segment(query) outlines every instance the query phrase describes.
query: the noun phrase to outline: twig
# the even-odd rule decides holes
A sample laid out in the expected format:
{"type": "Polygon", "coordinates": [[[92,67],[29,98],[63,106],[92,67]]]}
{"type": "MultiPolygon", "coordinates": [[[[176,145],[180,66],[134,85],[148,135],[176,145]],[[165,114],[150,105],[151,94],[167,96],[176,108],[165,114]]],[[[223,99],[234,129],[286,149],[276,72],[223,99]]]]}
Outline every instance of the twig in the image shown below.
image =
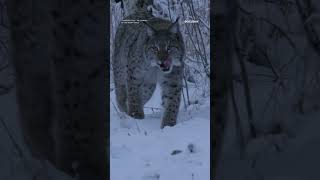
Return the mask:
{"type": "Polygon", "coordinates": [[[162,110],[162,108],[150,107],[146,106],[143,108],[148,108],[153,109],[162,110]]]}
{"type": "MultiPolygon", "coordinates": [[[[247,69],[245,62],[247,62],[249,57],[248,53],[245,54],[245,57],[241,57],[240,54],[240,41],[237,37],[237,36],[234,31],[233,33],[232,33],[235,39],[235,48],[238,62],[240,66],[241,72],[241,76],[243,80],[244,84],[244,93],[246,101],[247,112],[248,116],[248,121],[249,127],[250,137],[255,138],[256,136],[256,131],[254,126],[253,117],[253,109],[251,100],[251,96],[248,76],[247,69]]],[[[251,52],[251,51],[253,47],[253,43],[250,43],[248,47],[246,47],[246,52],[251,52]]],[[[238,20],[237,18],[236,21],[238,20]]]]}
{"type": "Polygon", "coordinates": [[[298,52],[296,47],[294,43],[282,29],[273,23],[269,20],[263,17],[259,17],[248,11],[242,7],[239,6],[239,10],[243,13],[251,16],[259,20],[263,21],[267,23],[273,27],[278,30],[278,32],[286,38],[291,46],[293,47],[295,52],[298,52]]]}
{"type": "Polygon", "coordinates": [[[21,149],[16,141],[13,136],[6,124],[3,119],[4,118],[0,118],[1,123],[7,133],[7,134],[16,150],[17,150],[19,157],[23,157],[24,155],[22,149],[21,149]]]}
{"type": "Polygon", "coordinates": [[[199,20],[204,26],[205,27],[209,30],[210,30],[209,24],[208,26],[200,17],[199,20]]]}
{"type": "Polygon", "coordinates": [[[185,89],[186,89],[187,98],[188,106],[190,105],[190,101],[189,96],[188,85],[185,77],[185,73],[183,77],[186,87],[185,89]]]}
{"type": "Polygon", "coordinates": [[[137,127],[138,132],[141,133],[140,127],[139,126],[137,122],[137,119],[133,118],[135,121],[135,123],[137,127]]]}
{"type": "MultiPolygon", "coordinates": [[[[207,57],[206,58],[207,53],[206,55],[206,51],[205,47],[204,42],[201,31],[199,27],[199,23],[197,26],[194,24],[194,27],[198,30],[200,38],[202,43],[202,46],[204,53],[205,60],[204,58],[206,64],[205,64],[207,68],[208,64],[207,57]]],[[[191,10],[193,13],[194,18],[200,19],[198,15],[196,13],[194,9],[194,6],[193,1],[189,1],[190,6],[189,4],[191,10]]],[[[197,40],[200,47],[200,43],[197,36],[197,40]]]]}
{"type": "MultiPolygon", "coordinates": [[[[31,171],[32,168],[31,167],[27,160],[26,161],[25,154],[23,152],[22,148],[20,148],[19,144],[17,142],[10,131],[8,127],[4,121],[3,118],[0,118],[0,121],[6,132],[15,150],[17,151],[18,155],[19,156],[23,163],[24,168],[29,171],[31,171]]],[[[35,175],[32,176],[35,177],[35,175]]]]}
{"type": "Polygon", "coordinates": [[[185,111],[187,108],[186,102],[185,98],[183,89],[182,88],[182,93],[184,105],[185,111]]]}
{"type": "Polygon", "coordinates": [[[170,7],[170,2],[171,1],[167,0],[168,5],[168,9],[170,21],[172,21],[172,19],[170,7]]]}
{"type": "Polygon", "coordinates": [[[188,56],[186,56],[187,60],[188,58],[190,62],[197,63],[202,63],[200,62],[199,62],[193,59],[188,56]]]}
{"type": "MultiPolygon", "coordinates": [[[[203,57],[202,53],[198,49],[195,44],[195,43],[192,38],[191,35],[191,33],[188,27],[186,25],[186,29],[188,33],[190,40],[194,48],[197,53],[198,56],[199,54],[201,61],[202,59],[202,64],[204,68],[206,74],[210,79],[210,73],[209,73],[205,64],[206,64],[205,61],[205,57],[203,57]]],[[[180,4],[182,11],[183,17],[185,18],[183,5],[181,4],[180,4]]]]}
{"type": "Polygon", "coordinates": [[[15,86],[13,84],[8,86],[0,85],[0,96],[1,96],[10,92],[10,90],[15,86]]]}
{"type": "Polygon", "coordinates": [[[6,63],[6,64],[1,67],[0,66],[0,71],[1,71],[9,67],[9,63],[6,63]]]}
{"type": "MultiPolygon", "coordinates": [[[[272,71],[276,77],[277,80],[280,76],[279,73],[274,66],[269,57],[268,54],[258,47],[257,48],[256,46],[257,50],[259,50],[266,59],[269,64],[272,71]]],[[[247,53],[249,53],[248,51],[247,53]]]]}
{"type": "Polygon", "coordinates": [[[120,119],[122,119],[121,113],[119,111],[112,100],[111,101],[111,102],[115,109],[120,119]]]}

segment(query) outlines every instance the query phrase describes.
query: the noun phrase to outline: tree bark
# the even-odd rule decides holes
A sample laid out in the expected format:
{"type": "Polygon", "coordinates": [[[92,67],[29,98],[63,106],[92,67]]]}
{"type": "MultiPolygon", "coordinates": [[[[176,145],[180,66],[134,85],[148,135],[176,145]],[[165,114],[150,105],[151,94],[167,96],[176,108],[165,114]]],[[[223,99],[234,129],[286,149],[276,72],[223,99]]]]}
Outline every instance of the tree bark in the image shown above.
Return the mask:
{"type": "Polygon", "coordinates": [[[232,80],[232,55],[234,54],[234,50],[232,45],[233,35],[232,29],[233,29],[235,21],[232,12],[233,8],[232,1],[221,0],[217,1],[214,1],[212,9],[213,13],[214,23],[213,40],[214,38],[213,49],[213,69],[213,102],[212,111],[214,116],[213,127],[213,151],[214,161],[213,165],[214,173],[215,178],[217,174],[217,168],[219,161],[221,148],[223,141],[224,127],[225,129],[227,111],[228,93],[230,93],[232,80]]]}
{"type": "Polygon", "coordinates": [[[108,142],[108,112],[107,108],[108,98],[107,49],[107,26],[109,19],[107,18],[106,1],[53,1],[47,0],[32,2],[25,0],[9,0],[9,19],[11,26],[12,51],[11,55],[16,73],[17,92],[20,115],[21,125],[26,142],[34,157],[42,160],[47,159],[60,169],[70,175],[78,174],[81,179],[107,179],[108,154],[107,150],[108,142]]]}

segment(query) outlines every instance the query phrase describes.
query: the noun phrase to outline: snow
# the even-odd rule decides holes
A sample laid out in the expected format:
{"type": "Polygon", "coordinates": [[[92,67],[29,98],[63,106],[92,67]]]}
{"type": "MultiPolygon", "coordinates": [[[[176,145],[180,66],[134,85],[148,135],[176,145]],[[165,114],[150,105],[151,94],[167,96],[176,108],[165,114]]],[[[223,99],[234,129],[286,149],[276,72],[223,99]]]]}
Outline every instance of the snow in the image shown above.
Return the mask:
{"type": "MultiPolygon", "coordinates": [[[[111,160],[110,179],[115,180],[154,180],[158,179],[175,180],[180,179],[189,180],[207,180],[210,176],[210,126],[209,115],[210,103],[209,99],[199,99],[199,103],[190,106],[185,110],[182,102],[178,123],[175,127],[167,127],[161,130],[160,127],[161,114],[158,109],[153,111],[149,108],[145,108],[146,118],[143,120],[136,120],[127,117],[120,119],[114,106],[115,102],[114,91],[111,92],[110,113],[111,117],[110,142],[111,140],[110,154],[111,160]]],[[[5,129],[1,125],[0,132],[0,138],[1,142],[0,147],[0,179],[20,180],[43,179],[53,180],[57,179],[62,180],[73,180],[47,163],[32,159],[23,141],[17,118],[17,108],[15,102],[15,92],[13,91],[5,96],[1,96],[1,110],[0,112],[14,139],[24,153],[20,157],[13,145],[5,129]]],[[[145,106],[150,107],[160,108],[160,90],[158,87],[155,93],[151,100],[145,106]]],[[[190,89],[190,98],[193,102],[197,96],[196,89],[190,89]]],[[[188,87],[193,87],[190,83],[188,87]]]]}
{"type": "Polygon", "coordinates": [[[32,158],[23,141],[21,130],[18,119],[18,111],[16,103],[16,99],[15,90],[12,90],[10,93],[2,96],[0,96],[0,121],[1,119],[0,128],[0,180],[43,180],[73,180],[63,173],[54,168],[53,166],[46,162],[41,162],[32,158]],[[14,144],[15,142],[20,150],[18,150],[14,144]],[[9,133],[12,137],[12,140],[9,136],[9,133]]]}
{"type": "MultiPolygon", "coordinates": [[[[179,179],[188,180],[210,180],[210,120],[210,100],[203,98],[200,102],[202,103],[192,105],[185,109],[182,102],[179,114],[177,126],[171,127],[166,127],[160,130],[161,117],[161,113],[159,109],[152,109],[149,107],[160,108],[160,89],[158,86],[151,100],[145,106],[145,119],[141,120],[137,120],[121,113],[117,110],[114,92],[112,91],[110,95],[111,99],[110,104],[110,167],[110,179],[115,180],[158,180],[156,179],[175,180],[179,179]]],[[[192,93],[197,92],[194,88],[192,93]]]]}

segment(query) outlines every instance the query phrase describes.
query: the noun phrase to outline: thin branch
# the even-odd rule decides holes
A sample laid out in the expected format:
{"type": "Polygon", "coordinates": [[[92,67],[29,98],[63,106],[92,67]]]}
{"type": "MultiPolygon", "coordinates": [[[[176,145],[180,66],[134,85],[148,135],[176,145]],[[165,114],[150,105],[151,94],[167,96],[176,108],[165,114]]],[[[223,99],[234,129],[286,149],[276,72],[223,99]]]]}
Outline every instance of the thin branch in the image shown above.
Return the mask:
{"type": "Polygon", "coordinates": [[[210,30],[210,26],[206,23],[199,17],[198,16],[198,20],[204,25],[204,28],[205,26],[207,30],[210,30]]]}
{"type": "Polygon", "coordinates": [[[9,63],[7,62],[4,66],[0,67],[0,71],[1,71],[8,68],[9,67],[9,63]]]}
{"type": "Polygon", "coordinates": [[[185,77],[185,72],[183,78],[186,86],[185,90],[186,88],[186,93],[187,97],[188,107],[190,104],[189,93],[188,89],[188,85],[185,77]]]}
{"type": "Polygon", "coordinates": [[[7,86],[3,85],[0,84],[0,96],[5,95],[3,94],[8,94],[14,86],[14,84],[8,85],[7,86]]]}
{"type": "Polygon", "coordinates": [[[259,50],[266,59],[268,62],[270,66],[272,71],[274,74],[276,78],[277,79],[278,79],[280,75],[279,74],[278,72],[271,61],[268,55],[268,54],[258,47],[256,47],[258,51],[259,50]]]}
{"type": "Polygon", "coordinates": [[[170,21],[172,21],[172,19],[170,7],[170,2],[171,1],[167,0],[168,5],[168,9],[170,21]]]}
{"type": "Polygon", "coordinates": [[[19,156],[19,157],[23,158],[24,156],[24,152],[23,154],[22,147],[21,149],[18,143],[17,143],[9,129],[3,119],[4,118],[0,118],[0,121],[6,132],[8,136],[12,143],[12,144],[17,151],[19,156]]]}
{"type": "MultiPolygon", "coordinates": [[[[205,57],[203,57],[202,53],[197,48],[194,41],[193,40],[191,36],[192,36],[190,31],[188,27],[186,25],[186,29],[188,33],[189,37],[190,40],[194,48],[194,49],[201,58],[200,59],[202,60],[202,64],[204,68],[206,74],[210,79],[210,72],[208,72],[208,70],[205,64],[205,60],[204,62],[205,57]]],[[[185,18],[183,5],[181,4],[180,3],[181,7],[183,16],[185,18]]]]}
{"type": "Polygon", "coordinates": [[[164,108],[151,107],[146,106],[143,108],[148,108],[154,110],[154,109],[158,110],[162,110],[164,108]]]}
{"type": "Polygon", "coordinates": [[[297,49],[294,42],[289,38],[286,32],[285,32],[279,27],[273,23],[269,20],[263,17],[259,17],[250,12],[246,10],[242,7],[239,6],[239,10],[243,13],[251,16],[257,19],[265,22],[272,26],[276,29],[278,30],[278,32],[286,38],[291,46],[293,47],[295,52],[297,52],[297,49]]]}
{"type": "Polygon", "coordinates": [[[186,56],[187,60],[188,58],[190,62],[197,63],[202,63],[200,62],[195,60],[188,56],[186,56]]]}

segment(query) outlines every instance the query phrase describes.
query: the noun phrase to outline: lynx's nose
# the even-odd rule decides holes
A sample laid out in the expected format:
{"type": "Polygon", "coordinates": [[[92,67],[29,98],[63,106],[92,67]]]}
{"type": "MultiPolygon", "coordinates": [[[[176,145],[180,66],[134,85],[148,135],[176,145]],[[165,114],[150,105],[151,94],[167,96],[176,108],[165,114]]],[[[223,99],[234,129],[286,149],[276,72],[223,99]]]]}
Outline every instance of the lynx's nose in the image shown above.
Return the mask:
{"type": "Polygon", "coordinates": [[[165,64],[164,63],[160,63],[159,65],[161,68],[165,68],[165,64]]]}

